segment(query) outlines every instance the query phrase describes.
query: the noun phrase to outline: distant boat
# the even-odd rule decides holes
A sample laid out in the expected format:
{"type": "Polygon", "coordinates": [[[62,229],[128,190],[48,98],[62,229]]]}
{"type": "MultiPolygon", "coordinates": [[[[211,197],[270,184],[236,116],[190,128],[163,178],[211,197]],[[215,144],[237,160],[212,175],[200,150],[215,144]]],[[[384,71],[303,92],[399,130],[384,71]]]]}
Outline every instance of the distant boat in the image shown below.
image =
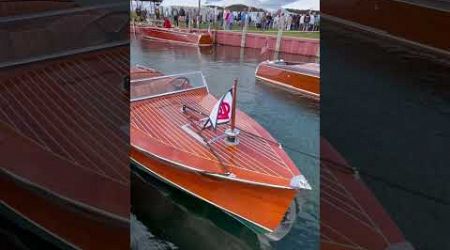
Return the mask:
{"type": "Polygon", "coordinates": [[[283,149],[265,129],[250,117],[235,108],[236,92],[236,85],[218,100],[210,94],[202,74],[198,72],[166,76],[149,68],[139,67],[131,70],[131,107],[130,122],[131,158],[133,163],[142,170],[168,183],[225,211],[257,233],[268,233],[275,232],[285,217],[289,217],[288,210],[297,193],[305,189],[311,189],[310,185],[283,149]]]}
{"type": "Polygon", "coordinates": [[[147,26],[137,25],[136,30],[141,33],[147,38],[168,42],[187,45],[196,46],[213,46],[213,41],[212,37],[209,33],[201,32],[196,30],[192,30],[172,28],[163,28],[151,26],[147,26]]]}
{"type": "Polygon", "coordinates": [[[307,63],[289,62],[281,60],[275,61],[265,61],[260,63],[257,68],[255,74],[257,78],[274,84],[301,92],[315,98],[320,98],[320,65],[316,63],[307,63]]]}

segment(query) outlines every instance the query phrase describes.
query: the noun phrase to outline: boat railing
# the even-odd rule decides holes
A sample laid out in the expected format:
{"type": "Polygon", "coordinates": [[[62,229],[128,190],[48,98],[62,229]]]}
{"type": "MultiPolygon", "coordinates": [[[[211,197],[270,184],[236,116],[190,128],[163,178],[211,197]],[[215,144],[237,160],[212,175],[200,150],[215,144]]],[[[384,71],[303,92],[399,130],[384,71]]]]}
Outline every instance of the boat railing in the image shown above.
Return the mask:
{"type": "Polygon", "coordinates": [[[157,97],[170,95],[178,93],[190,91],[204,88],[208,91],[207,83],[203,74],[199,70],[198,71],[185,73],[151,77],[136,79],[130,81],[130,102],[140,101],[157,97]]]}

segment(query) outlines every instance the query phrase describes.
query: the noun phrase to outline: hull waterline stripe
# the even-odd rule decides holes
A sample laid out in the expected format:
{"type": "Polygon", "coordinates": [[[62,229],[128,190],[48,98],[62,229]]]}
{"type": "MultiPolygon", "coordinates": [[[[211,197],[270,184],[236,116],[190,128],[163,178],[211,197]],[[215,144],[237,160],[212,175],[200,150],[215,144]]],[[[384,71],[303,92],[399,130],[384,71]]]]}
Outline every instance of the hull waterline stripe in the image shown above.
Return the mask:
{"type": "Polygon", "coordinates": [[[272,80],[264,77],[258,76],[256,76],[256,78],[269,82],[277,84],[287,88],[295,90],[312,96],[318,98],[320,98],[320,95],[309,91],[294,87],[290,85],[285,84],[278,81],[272,80]]]}
{"type": "Polygon", "coordinates": [[[159,41],[167,42],[177,44],[181,44],[191,46],[198,47],[196,46],[202,47],[213,46],[213,44],[198,44],[190,42],[186,42],[173,40],[160,38],[153,37],[148,35],[144,35],[146,39],[151,39],[159,41]]]}
{"type": "Polygon", "coordinates": [[[166,159],[166,158],[155,155],[133,144],[130,145],[142,153],[143,153],[154,157],[158,159],[169,163],[174,165],[179,166],[188,170],[201,173],[207,175],[213,176],[224,179],[232,181],[240,182],[250,184],[268,187],[273,188],[296,190],[296,189],[291,187],[285,186],[275,185],[257,182],[242,179],[236,178],[231,178],[226,176],[219,173],[211,173],[204,170],[195,168],[170,160],[166,159]]]}

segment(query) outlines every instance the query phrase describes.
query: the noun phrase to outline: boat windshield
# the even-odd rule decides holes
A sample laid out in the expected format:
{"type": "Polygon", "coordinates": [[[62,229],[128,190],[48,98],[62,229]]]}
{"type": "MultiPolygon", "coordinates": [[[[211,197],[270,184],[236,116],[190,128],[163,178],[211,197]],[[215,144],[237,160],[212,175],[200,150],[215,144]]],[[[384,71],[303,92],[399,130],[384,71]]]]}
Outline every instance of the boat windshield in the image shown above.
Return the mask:
{"type": "Polygon", "coordinates": [[[151,77],[147,78],[135,79],[130,81],[130,101],[137,101],[151,98],[166,95],[202,88],[208,88],[204,77],[201,72],[189,72],[191,73],[176,74],[172,75],[151,77]]]}

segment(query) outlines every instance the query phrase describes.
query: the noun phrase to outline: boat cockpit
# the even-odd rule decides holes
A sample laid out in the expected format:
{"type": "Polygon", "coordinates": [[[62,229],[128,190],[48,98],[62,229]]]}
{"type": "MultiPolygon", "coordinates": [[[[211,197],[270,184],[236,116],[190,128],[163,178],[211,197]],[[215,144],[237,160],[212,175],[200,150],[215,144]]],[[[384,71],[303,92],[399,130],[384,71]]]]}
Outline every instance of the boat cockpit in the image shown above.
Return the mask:
{"type": "MultiPolygon", "coordinates": [[[[196,89],[205,88],[208,90],[207,86],[206,81],[202,73],[197,71],[198,72],[192,72],[179,74],[167,75],[154,74],[149,76],[145,75],[143,77],[135,78],[130,81],[130,100],[131,102],[143,100],[177,93],[184,92],[196,89]]],[[[138,66],[141,68],[144,66],[138,66]]]]}

